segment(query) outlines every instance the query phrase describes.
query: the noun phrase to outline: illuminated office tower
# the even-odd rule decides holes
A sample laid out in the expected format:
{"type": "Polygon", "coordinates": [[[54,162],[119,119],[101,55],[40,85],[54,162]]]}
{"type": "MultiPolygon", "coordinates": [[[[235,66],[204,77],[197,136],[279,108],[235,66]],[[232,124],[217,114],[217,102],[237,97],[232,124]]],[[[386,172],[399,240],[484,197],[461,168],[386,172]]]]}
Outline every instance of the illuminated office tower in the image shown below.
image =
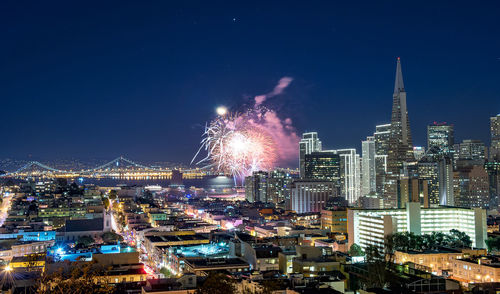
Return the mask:
{"type": "Polygon", "coordinates": [[[439,172],[439,166],[438,162],[427,156],[420,160],[417,164],[417,170],[418,178],[423,180],[427,180],[428,185],[429,203],[430,206],[433,207],[440,205],[440,189],[439,183],[440,185],[439,177],[440,173],[439,172]]]}
{"type": "Polygon", "coordinates": [[[292,180],[292,178],[290,174],[284,170],[278,169],[269,172],[267,182],[267,190],[268,188],[267,194],[268,202],[274,203],[278,207],[285,208],[285,204],[286,200],[290,198],[290,191],[292,180]]]}
{"type": "Polygon", "coordinates": [[[379,155],[387,155],[388,153],[391,128],[391,124],[383,124],[381,125],[377,125],[376,128],[374,135],[376,154],[379,155]]]}
{"type": "Polygon", "coordinates": [[[474,165],[472,166],[463,166],[454,172],[454,191],[455,205],[461,207],[475,207],[488,208],[490,203],[490,196],[489,175],[485,168],[481,165],[474,165]]]}
{"type": "Polygon", "coordinates": [[[499,160],[494,162],[488,162],[485,164],[485,168],[489,176],[489,185],[490,209],[496,209],[499,207],[500,191],[500,164],[499,160]]]}
{"type": "Polygon", "coordinates": [[[376,193],[379,195],[384,195],[384,191],[385,177],[387,170],[387,162],[390,133],[391,124],[376,125],[376,130],[374,134],[375,146],[375,152],[376,182],[376,193]]]}
{"type": "Polygon", "coordinates": [[[375,146],[375,139],[373,136],[369,136],[365,141],[362,141],[362,162],[361,166],[362,168],[362,178],[361,195],[365,196],[371,193],[376,193],[376,162],[375,155],[376,157],[375,146]]]}
{"type": "Polygon", "coordinates": [[[491,138],[490,157],[491,161],[493,161],[500,162],[500,114],[497,114],[499,115],[490,118],[490,128],[491,138]]]}
{"type": "Polygon", "coordinates": [[[397,207],[397,181],[401,174],[404,167],[405,163],[414,161],[412,138],[411,133],[406,100],[406,93],[403,81],[400,59],[398,57],[397,62],[396,76],[393,97],[393,103],[391,119],[391,129],[388,152],[388,164],[386,182],[387,187],[384,195],[387,200],[383,203],[388,207],[397,207]]]}
{"type": "Polygon", "coordinates": [[[302,180],[295,180],[292,184],[290,200],[287,205],[287,209],[290,209],[298,213],[319,212],[326,206],[328,200],[334,197],[335,191],[336,189],[332,181],[311,180],[306,179],[302,180]]]}
{"type": "Polygon", "coordinates": [[[303,178],[305,177],[305,155],[314,152],[318,152],[322,150],[322,145],[320,140],[319,140],[317,132],[309,132],[303,134],[301,141],[299,143],[299,159],[300,177],[303,178]]]}
{"type": "Polygon", "coordinates": [[[305,155],[305,179],[311,179],[328,181],[332,181],[338,189],[340,186],[340,175],[341,163],[340,156],[334,151],[323,151],[321,152],[314,152],[305,155]]]}
{"type": "Polygon", "coordinates": [[[354,204],[360,196],[361,192],[361,188],[360,163],[360,159],[359,154],[356,153],[356,149],[350,148],[352,149],[339,149],[334,151],[340,156],[341,162],[341,191],[342,195],[346,198],[350,205],[354,204]]]}
{"type": "Polygon", "coordinates": [[[439,123],[435,122],[431,125],[428,125],[427,130],[427,148],[429,152],[438,153],[448,153],[453,150],[454,142],[454,129],[453,125],[451,125],[444,123],[439,123]]]}
{"type": "Polygon", "coordinates": [[[484,165],[486,158],[486,146],[482,141],[478,140],[464,140],[459,144],[455,144],[454,151],[455,169],[459,169],[462,167],[477,165],[484,165]]]}
{"type": "Polygon", "coordinates": [[[453,168],[453,161],[451,156],[442,156],[437,163],[438,167],[438,174],[439,196],[439,205],[453,206],[455,205],[454,192],[454,184],[453,179],[454,175],[453,168]]]}
{"type": "Polygon", "coordinates": [[[257,202],[268,202],[268,173],[264,171],[255,171],[252,175],[245,178],[245,197],[247,201],[252,203],[257,202]]]}

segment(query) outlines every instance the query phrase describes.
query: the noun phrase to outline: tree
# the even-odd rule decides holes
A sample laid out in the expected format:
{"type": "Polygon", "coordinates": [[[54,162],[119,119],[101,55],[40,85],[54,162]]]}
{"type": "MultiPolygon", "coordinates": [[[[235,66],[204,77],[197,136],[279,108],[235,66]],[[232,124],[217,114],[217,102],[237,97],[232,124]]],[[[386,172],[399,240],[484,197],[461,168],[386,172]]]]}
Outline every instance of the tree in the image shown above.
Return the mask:
{"type": "Polygon", "coordinates": [[[123,237],[120,235],[114,232],[105,232],[102,236],[102,238],[104,243],[114,243],[118,241],[123,241],[123,237]]]}
{"type": "Polygon", "coordinates": [[[354,243],[350,248],[349,251],[349,255],[352,256],[356,257],[357,256],[362,256],[364,255],[364,251],[363,250],[358,244],[354,243]]]}
{"type": "Polygon", "coordinates": [[[51,293],[62,294],[72,293],[75,294],[110,294],[115,292],[114,288],[105,277],[107,271],[93,260],[92,262],[74,262],[61,267],[57,270],[53,271],[45,271],[35,284],[32,293],[47,294],[51,293]]]}
{"type": "Polygon", "coordinates": [[[449,234],[450,240],[449,246],[452,247],[471,247],[472,245],[472,241],[470,237],[464,232],[459,231],[455,229],[451,229],[449,234]]]}
{"type": "Polygon", "coordinates": [[[497,251],[500,250],[500,237],[489,237],[485,242],[487,246],[489,252],[493,251],[497,251]]]}
{"type": "Polygon", "coordinates": [[[378,247],[373,245],[370,245],[365,248],[367,268],[369,274],[366,278],[367,283],[368,287],[372,287],[383,288],[386,284],[387,271],[386,270],[386,261],[383,254],[380,251],[378,247]]]}
{"type": "Polygon", "coordinates": [[[95,241],[92,237],[88,236],[80,236],[76,242],[76,243],[78,247],[88,247],[93,244],[95,243],[95,241]]]}
{"type": "Polygon", "coordinates": [[[236,285],[235,287],[236,282],[232,279],[225,275],[220,273],[211,273],[197,290],[197,294],[236,294],[236,285]]]}

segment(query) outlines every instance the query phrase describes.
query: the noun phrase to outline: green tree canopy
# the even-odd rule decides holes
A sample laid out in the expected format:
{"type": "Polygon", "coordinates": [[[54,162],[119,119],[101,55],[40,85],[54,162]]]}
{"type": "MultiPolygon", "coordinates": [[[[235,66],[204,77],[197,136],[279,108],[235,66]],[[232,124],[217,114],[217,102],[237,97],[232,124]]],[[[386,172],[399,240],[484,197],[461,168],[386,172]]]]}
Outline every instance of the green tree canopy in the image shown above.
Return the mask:
{"type": "Polygon", "coordinates": [[[363,256],[365,254],[363,250],[358,244],[354,243],[350,248],[349,251],[349,255],[352,256],[363,256]]]}
{"type": "Polygon", "coordinates": [[[102,236],[103,241],[106,243],[114,243],[118,241],[123,241],[123,237],[120,235],[114,232],[105,232],[102,236]]]}
{"type": "Polygon", "coordinates": [[[78,247],[86,247],[90,246],[95,243],[95,240],[90,236],[80,236],[76,242],[76,243],[78,247]]]}
{"type": "Polygon", "coordinates": [[[440,232],[433,232],[430,234],[417,235],[413,233],[409,232],[396,233],[388,237],[388,238],[392,245],[393,250],[402,251],[420,251],[439,248],[437,247],[467,248],[472,246],[472,240],[466,233],[453,229],[447,234],[440,232]]]}
{"type": "Polygon", "coordinates": [[[197,294],[236,294],[236,285],[235,287],[236,282],[232,279],[225,275],[220,273],[211,273],[201,285],[197,290],[197,294]]]}

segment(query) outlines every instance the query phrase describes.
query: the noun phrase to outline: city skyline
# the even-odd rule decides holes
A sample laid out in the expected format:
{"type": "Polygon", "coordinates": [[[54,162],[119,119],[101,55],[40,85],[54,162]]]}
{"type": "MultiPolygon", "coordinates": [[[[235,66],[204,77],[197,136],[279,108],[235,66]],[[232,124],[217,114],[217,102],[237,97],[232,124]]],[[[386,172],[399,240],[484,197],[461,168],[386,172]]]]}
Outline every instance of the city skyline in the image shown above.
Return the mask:
{"type": "Polygon", "coordinates": [[[72,293],[76,294],[129,293],[223,294],[390,293],[500,293],[500,37],[500,2],[459,3],[455,2],[293,1],[208,1],[0,2],[0,95],[2,102],[0,134],[0,284],[3,293],[72,293]]]}
{"type": "Polygon", "coordinates": [[[498,7],[446,7],[446,13],[438,16],[408,4],[378,6],[373,9],[381,14],[376,17],[348,6],[336,7],[328,6],[303,13],[305,25],[293,17],[304,11],[292,3],[286,13],[271,16],[281,8],[270,4],[264,10],[245,7],[226,7],[209,18],[190,6],[162,4],[158,7],[136,4],[125,5],[115,12],[116,19],[109,21],[105,13],[114,7],[107,5],[99,12],[67,6],[75,17],[45,23],[36,12],[57,13],[44,7],[24,7],[3,3],[8,14],[1,18],[9,29],[4,36],[6,47],[0,48],[4,66],[0,70],[4,83],[0,88],[0,95],[4,98],[7,111],[4,116],[1,157],[53,159],[57,157],[97,158],[113,158],[120,154],[142,161],[160,160],[188,163],[196,151],[204,123],[214,117],[216,106],[225,105],[234,110],[242,109],[256,95],[269,92],[280,78],[289,76],[295,79],[282,95],[268,101],[283,118],[290,117],[298,134],[308,131],[317,131],[328,148],[355,148],[361,152],[361,142],[375,130],[375,126],[390,122],[392,80],[394,76],[394,60],[400,55],[403,63],[414,146],[426,146],[426,126],[437,120],[454,124],[457,143],[463,139],[479,139],[489,145],[489,118],[500,112],[497,81],[500,73],[496,27],[491,25],[498,7]],[[414,21],[423,17],[443,20],[434,26],[425,23],[415,32],[414,21]],[[138,27],[120,26],[133,9],[138,27]],[[381,19],[390,15],[402,25],[397,29],[381,19]],[[459,30],[464,14],[474,19],[465,30],[459,30]],[[359,25],[347,29],[349,16],[362,20],[359,25]],[[416,10],[405,19],[394,11],[416,10]],[[308,42],[307,31],[316,30],[314,42],[308,42]],[[443,32],[454,33],[453,39],[440,38],[443,32]],[[217,51],[208,41],[214,39],[219,41],[217,51]],[[302,54],[317,49],[317,42],[322,45],[316,54],[302,54]],[[349,121],[351,128],[337,128],[349,121]],[[368,23],[374,24],[370,30],[363,31],[368,23]],[[47,31],[47,38],[34,37],[47,31]],[[30,46],[21,39],[34,39],[30,46]],[[354,32],[360,37],[347,41],[354,32]],[[369,43],[371,51],[360,51],[369,43]],[[471,44],[482,43],[480,50],[471,44]],[[268,44],[264,52],[259,44],[268,44]],[[192,38],[201,38],[197,44],[192,38]],[[345,15],[337,15],[340,9],[345,15]]]}

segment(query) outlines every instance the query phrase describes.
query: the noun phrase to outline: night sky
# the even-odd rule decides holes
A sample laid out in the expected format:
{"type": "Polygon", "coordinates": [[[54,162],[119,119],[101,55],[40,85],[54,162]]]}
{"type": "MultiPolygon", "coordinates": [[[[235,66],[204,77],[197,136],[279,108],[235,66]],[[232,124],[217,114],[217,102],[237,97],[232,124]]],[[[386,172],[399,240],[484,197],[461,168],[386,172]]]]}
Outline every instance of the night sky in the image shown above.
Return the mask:
{"type": "Polygon", "coordinates": [[[201,1],[95,1],[0,1],[0,78],[1,118],[0,157],[53,159],[63,157],[90,158],[114,158],[122,154],[136,161],[164,160],[187,163],[196,152],[204,124],[213,117],[215,106],[225,105],[239,111],[257,95],[271,91],[281,77],[287,76],[295,78],[283,95],[269,99],[268,106],[276,109],[283,118],[291,117],[298,132],[317,130],[326,148],[360,147],[360,141],[373,133],[376,124],[390,121],[396,57],[401,57],[414,145],[426,145],[426,125],[434,121],[444,121],[455,124],[457,139],[481,139],[489,143],[489,117],[500,113],[500,5],[498,1],[463,2],[449,1],[410,2],[370,1],[365,2],[339,1],[231,1],[223,2],[201,1]]]}

